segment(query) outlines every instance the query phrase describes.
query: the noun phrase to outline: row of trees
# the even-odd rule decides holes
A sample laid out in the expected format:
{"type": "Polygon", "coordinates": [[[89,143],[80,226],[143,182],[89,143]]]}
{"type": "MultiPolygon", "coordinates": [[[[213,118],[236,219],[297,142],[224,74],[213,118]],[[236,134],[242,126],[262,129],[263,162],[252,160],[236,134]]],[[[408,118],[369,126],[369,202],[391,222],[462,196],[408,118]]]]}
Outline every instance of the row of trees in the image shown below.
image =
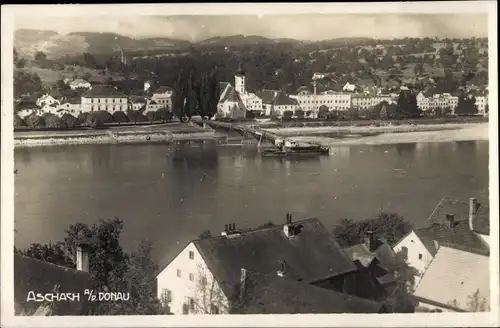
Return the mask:
{"type": "Polygon", "coordinates": [[[14,115],[14,128],[28,127],[33,129],[48,128],[58,129],[63,128],[73,128],[85,126],[90,127],[97,127],[112,123],[116,123],[120,124],[125,123],[154,122],[161,121],[165,123],[173,118],[172,111],[168,108],[162,108],[153,112],[149,112],[144,115],[141,111],[129,110],[126,112],[118,111],[111,114],[107,111],[85,112],[80,114],[76,117],[70,114],[66,113],[60,117],[51,113],[45,113],[41,115],[32,114],[22,119],[18,115],[14,115]]]}

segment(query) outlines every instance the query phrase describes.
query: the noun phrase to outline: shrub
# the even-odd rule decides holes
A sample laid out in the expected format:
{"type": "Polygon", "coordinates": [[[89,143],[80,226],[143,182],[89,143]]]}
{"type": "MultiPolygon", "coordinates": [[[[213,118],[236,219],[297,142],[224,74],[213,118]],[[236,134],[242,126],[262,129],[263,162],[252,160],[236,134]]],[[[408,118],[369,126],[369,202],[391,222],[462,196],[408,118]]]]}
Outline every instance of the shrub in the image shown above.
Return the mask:
{"type": "Polygon", "coordinates": [[[61,123],[62,127],[73,128],[77,126],[77,118],[76,118],[70,114],[66,113],[61,117],[61,123]]]}
{"type": "Polygon", "coordinates": [[[27,117],[26,117],[25,121],[28,127],[36,129],[45,127],[45,123],[44,118],[35,114],[32,114],[27,117]]]}
{"type": "Polygon", "coordinates": [[[284,111],[283,115],[283,119],[285,120],[289,120],[291,119],[293,115],[293,111],[287,110],[288,111],[284,111]]]}
{"type": "Polygon", "coordinates": [[[42,116],[45,122],[45,127],[53,129],[61,128],[62,127],[61,120],[57,115],[50,113],[44,113],[42,116]]]}
{"type": "Polygon", "coordinates": [[[112,116],[112,121],[121,124],[119,123],[124,123],[129,122],[129,119],[127,115],[122,111],[116,111],[118,112],[114,112],[112,116]]]}
{"type": "Polygon", "coordinates": [[[26,122],[17,115],[14,115],[14,128],[24,127],[27,126],[26,122]]]}

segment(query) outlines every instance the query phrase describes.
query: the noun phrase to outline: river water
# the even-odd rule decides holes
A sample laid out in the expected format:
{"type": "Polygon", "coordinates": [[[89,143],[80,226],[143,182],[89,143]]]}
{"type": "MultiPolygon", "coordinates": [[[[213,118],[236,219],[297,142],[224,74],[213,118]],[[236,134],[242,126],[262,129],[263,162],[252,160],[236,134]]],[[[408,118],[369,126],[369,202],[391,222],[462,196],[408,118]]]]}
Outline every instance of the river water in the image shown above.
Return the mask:
{"type": "Polygon", "coordinates": [[[66,228],[77,222],[92,224],[103,218],[118,217],[124,221],[122,244],[128,252],[143,238],[153,241],[155,260],[162,264],[173,256],[192,239],[208,228],[216,235],[229,223],[235,223],[237,228],[250,228],[271,221],[278,223],[284,222],[286,212],[292,213],[294,220],[318,216],[329,229],[341,218],[362,219],[372,217],[382,209],[399,213],[418,227],[424,225],[427,218],[442,197],[451,196],[467,199],[473,196],[484,202],[488,202],[488,141],[467,141],[461,142],[382,145],[374,146],[347,146],[334,148],[330,157],[295,160],[260,157],[255,146],[216,146],[211,143],[164,145],[91,145],[21,148],[15,150],[15,166],[19,172],[15,178],[15,242],[17,247],[26,247],[33,242],[45,243],[62,239],[66,228]]]}

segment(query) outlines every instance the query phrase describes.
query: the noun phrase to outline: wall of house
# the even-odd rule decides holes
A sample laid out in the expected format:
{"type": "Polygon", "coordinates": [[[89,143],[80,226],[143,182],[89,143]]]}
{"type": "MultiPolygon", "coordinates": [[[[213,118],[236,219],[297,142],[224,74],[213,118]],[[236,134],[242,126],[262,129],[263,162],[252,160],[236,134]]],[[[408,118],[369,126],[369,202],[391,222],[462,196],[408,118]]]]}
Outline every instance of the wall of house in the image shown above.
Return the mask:
{"type": "Polygon", "coordinates": [[[171,313],[176,314],[196,314],[211,313],[212,310],[217,310],[210,305],[217,306],[219,314],[228,314],[228,301],[210,272],[195,245],[190,242],[177,256],[157,277],[157,296],[160,300],[164,299],[164,295],[170,294],[170,300],[169,304],[171,313]],[[188,313],[185,312],[187,304],[188,313]]]}
{"type": "MultiPolygon", "coordinates": [[[[409,266],[414,267],[420,274],[420,276],[423,274],[429,265],[433,258],[432,254],[428,251],[418,236],[417,236],[413,231],[409,234],[394,246],[393,249],[396,253],[403,251],[403,247],[407,247],[407,259],[409,266]]],[[[420,277],[416,277],[415,278],[415,286],[419,284],[420,277]]]]}
{"type": "Polygon", "coordinates": [[[169,93],[165,93],[163,94],[152,94],[154,95],[150,98],[153,100],[162,108],[165,107],[171,108],[172,107],[171,94],[169,93]]]}
{"type": "Polygon", "coordinates": [[[241,118],[245,118],[246,116],[246,112],[245,108],[240,108],[239,104],[236,102],[231,101],[227,101],[218,105],[218,109],[219,115],[223,116],[224,117],[229,117],[234,119],[241,118]]]}
{"type": "Polygon", "coordinates": [[[81,97],[82,112],[103,111],[107,111],[111,113],[118,111],[126,111],[128,107],[128,102],[127,98],[91,98],[81,97]]]}

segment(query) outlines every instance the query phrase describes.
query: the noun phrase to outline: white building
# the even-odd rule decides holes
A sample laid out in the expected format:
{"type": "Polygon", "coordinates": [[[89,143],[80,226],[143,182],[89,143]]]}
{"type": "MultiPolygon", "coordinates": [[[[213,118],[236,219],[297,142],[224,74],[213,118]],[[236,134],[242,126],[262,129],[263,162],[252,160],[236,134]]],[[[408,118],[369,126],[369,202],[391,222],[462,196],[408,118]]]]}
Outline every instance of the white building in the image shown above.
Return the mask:
{"type": "Polygon", "coordinates": [[[368,95],[353,95],[351,99],[351,101],[352,107],[360,109],[367,109],[377,105],[385,101],[389,104],[393,104],[397,102],[394,98],[389,95],[374,95],[376,96],[368,95]]]}
{"type": "Polygon", "coordinates": [[[443,198],[428,219],[428,227],[413,230],[399,241],[393,248],[396,253],[401,252],[405,255],[409,265],[417,270],[420,276],[415,278],[417,287],[419,282],[441,246],[450,246],[483,254],[489,253],[489,210],[488,206],[482,205],[474,198],[470,198],[469,203],[451,198],[443,198]]]}
{"type": "Polygon", "coordinates": [[[331,281],[357,270],[356,266],[333,239],[328,231],[317,218],[293,223],[290,218],[286,224],[254,230],[238,231],[233,224],[226,225],[226,229],[218,236],[192,241],[157,275],[157,297],[167,303],[173,314],[219,313],[226,314],[230,312],[230,306],[241,288],[242,278],[242,269],[252,270],[264,274],[268,274],[295,282],[300,281],[311,284],[331,281]]]}
{"type": "Polygon", "coordinates": [[[347,92],[352,92],[357,91],[355,90],[359,88],[354,84],[350,84],[352,83],[347,82],[342,89],[342,91],[347,92]]]}
{"type": "Polygon", "coordinates": [[[424,92],[420,92],[416,97],[417,101],[417,106],[423,111],[433,111],[438,108],[445,109],[450,109],[453,114],[458,104],[458,97],[452,95],[448,93],[430,95],[426,95],[424,92]]]}
{"type": "MultiPolygon", "coordinates": [[[[163,105],[158,103],[154,100],[147,99],[145,104],[143,113],[144,115],[148,113],[149,112],[155,112],[162,108],[166,108],[163,105]]],[[[136,105],[135,103],[136,107],[138,107],[137,103],[136,105]]]]}
{"type": "Polygon", "coordinates": [[[125,94],[120,91],[115,87],[108,85],[96,85],[82,95],[81,100],[82,112],[107,111],[111,114],[118,111],[126,111],[128,107],[128,98],[125,94]]]}
{"type": "Polygon", "coordinates": [[[172,107],[172,99],[173,89],[167,86],[160,86],[153,94],[150,99],[164,108],[168,108],[171,109],[172,107]]]}
{"type": "Polygon", "coordinates": [[[488,96],[476,96],[475,98],[476,100],[475,105],[477,106],[478,112],[479,114],[483,114],[484,116],[486,109],[487,104],[488,106],[488,96]]]}
{"type": "Polygon", "coordinates": [[[36,102],[36,105],[41,108],[48,105],[59,104],[63,97],[58,90],[52,90],[51,92],[43,95],[38,98],[36,102]]]}
{"type": "Polygon", "coordinates": [[[348,110],[351,106],[351,101],[352,95],[351,93],[330,91],[326,91],[315,95],[312,93],[303,91],[299,94],[295,96],[301,109],[307,112],[310,111],[318,111],[321,106],[327,106],[331,112],[331,110],[348,110]]]}
{"type": "Polygon", "coordinates": [[[63,102],[59,105],[59,109],[61,109],[61,112],[65,112],[72,115],[73,116],[77,117],[82,111],[81,100],[81,98],[76,98],[72,99],[69,99],[63,102]]]}
{"type": "Polygon", "coordinates": [[[145,109],[146,101],[147,100],[143,97],[135,96],[130,96],[128,101],[129,107],[129,109],[131,109],[135,111],[139,111],[140,110],[145,109]]]}
{"type": "Polygon", "coordinates": [[[92,87],[91,83],[85,80],[81,79],[76,79],[70,82],[69,83],[69,88],[70,86],[71,90],[84,89],[89,89],[92,87]]]}
{"type": "MultiPolygon", "coordinates": [[[[229,82],[221,82],[220,85],[221,92],[219,102],[217,106],[217,115],[221,117],[228,117],[233,119],[246,117],[247,106],[244,100],[248,103],[254,104],[255,98],[253,95],[246,92],[245,81],[245,76],[243,71],[240,71],[235,74],[235,84],[234,88],[229,82]]],[[[255,106],[260,105],[256,101],[255,106]]]]}

